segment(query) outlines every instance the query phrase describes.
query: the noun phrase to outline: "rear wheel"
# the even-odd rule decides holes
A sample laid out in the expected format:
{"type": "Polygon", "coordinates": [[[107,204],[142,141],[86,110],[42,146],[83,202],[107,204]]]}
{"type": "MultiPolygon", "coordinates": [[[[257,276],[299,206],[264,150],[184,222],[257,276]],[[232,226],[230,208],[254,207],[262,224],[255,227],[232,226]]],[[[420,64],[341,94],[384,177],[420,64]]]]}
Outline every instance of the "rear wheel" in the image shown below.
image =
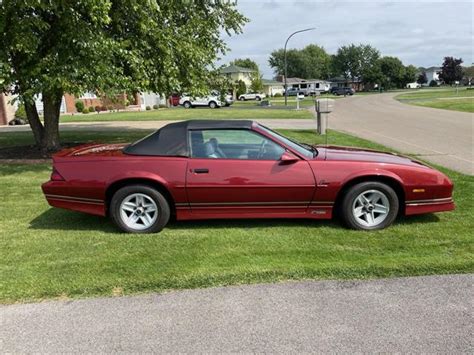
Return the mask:
{"type": "Polygon", "coordinates": [[[398,214],[399,206],[399,202],[398,197],[394,190],[388,185],[378,182],[364,182],[354,186],[347,192],[342,201],[342,217],[346,225],[352,229],[367,230],[376,230],[385,228],[392,224],[398,214]]]}
{"type": "Polygon", "coordinates": [[[185,109],[186,107],[187,109],[192,107],[191,103],[189,101],[186,101],[186,103],[185,101],[183,105],[185,109]]]}
{"type": "Polygon", "coordinates": [[[217,106],[216,102],[212,101],[210,102],[209,103],[209,107],[213,109],[217,107],[217,106]]]}
{"type": "Polygon", "coordinates": [[[242,97],[239,97],[240,102],[241,101],[245,101],[245,97],[244,96],[240,96],[242,97]]]}
{"type": "Polygon", "coordinates": [[[168,202],[160,192],[146,185],[130,185],[120,189],[113,195],[110,207],[110,215],[115,224],[123,231],[131,233],[155,233],[162,230],[168,222],[170,217],[170,208],[168,202]]]}
{"type": "Polygon", "coordinates": [[[256,99],[256,101],[261,101],[261,97],[259,96],[257,96],[256,99]]]}

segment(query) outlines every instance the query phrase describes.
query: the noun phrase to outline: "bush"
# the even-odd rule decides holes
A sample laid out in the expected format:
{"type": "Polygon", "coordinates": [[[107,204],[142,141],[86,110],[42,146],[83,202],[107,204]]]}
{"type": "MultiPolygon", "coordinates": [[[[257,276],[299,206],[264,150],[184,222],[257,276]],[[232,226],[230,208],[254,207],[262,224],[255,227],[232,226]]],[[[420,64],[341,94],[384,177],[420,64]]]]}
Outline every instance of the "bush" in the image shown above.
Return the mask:
{"type": "Polygon", "coordinates": [[[114,106],[110,105],[108,106],[107,107],[107,108],[109,111],[113,111],[114,110],[114,106]]]}
{"type": "Polygon", "coordinates": [[[151,108],[150,106],[146,106],[146,110],[148,111],[152,109],[151,108]]]}
{"type": "Polygon", "coordinates": [[[430,87],[437,87],[438,85],[438,84],[435,80],[431,80],[429,84],[430,87]]]}
{"type": "Polygon", "coordinates": [[[14,117],[20,119],[27,120],[27,117],[25,108],[23,104],[20,104],[15,112],[14,117]]]}
{"type": "Polygon", "coordinates": [[[94,108],[95,112],[99,113],[101,110],[102,106],[98,105],[97,104],[94,108]]]}
{"type": "Polygon", "coordinates": [[[101,105],[103,106],[100,106],[100,111],[107,111],[107,107],[105,105],[101,105]]]}
{"type": "Polygon", "coordinates": [[[90,113],[89,109],[85,107],[82,112],[83,114],[87,114],[90,113]]]}
{"type": "Polygon", "coordinates": [[[160,103],[159,108],[167,108],[167,105],[165,104],[161,104],[160,103]]]}
{"type": "Polygon", "coordinates": [[[278,92],[274,94],[273,97],[280,97],[284,96],[280,93],[278,92]]]}
{"type": "Polygon", "coordinates": [[[84,110],[84,106],[85,108],[84,102],[80,100],[77,100],[75,103],[75,105],[77,112],[83,112],[84,110]]]}
{"type": "Polygon", "coordinates": [[[154,106],[153,104],[153,109],[157,110],[158,108],[159,110],[159,105],[155,104],[154,106]]]}
{"type": "Polygon", "coordinates": [[[91,105],[88,109],[90,113],[91,113],[95,112],[95,108],[92,106],[91,105]]]}

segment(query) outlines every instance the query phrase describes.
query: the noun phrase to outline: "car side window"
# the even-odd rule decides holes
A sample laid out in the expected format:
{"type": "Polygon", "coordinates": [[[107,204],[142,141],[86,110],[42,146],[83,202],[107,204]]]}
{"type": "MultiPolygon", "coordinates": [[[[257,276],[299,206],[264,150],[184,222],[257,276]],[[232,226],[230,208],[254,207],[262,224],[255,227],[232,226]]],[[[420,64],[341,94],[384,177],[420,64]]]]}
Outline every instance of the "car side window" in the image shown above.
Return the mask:
{"type": "Polygon", "coordinates": [[[194,130],[190,131],[189,136],[191,151],[191,157],[196,158],[224,159],[261,160],[279,160],[285,149],[271,140],[258,133],[249,130],[237,129],[213,129],[211,130],[194,130]]]}

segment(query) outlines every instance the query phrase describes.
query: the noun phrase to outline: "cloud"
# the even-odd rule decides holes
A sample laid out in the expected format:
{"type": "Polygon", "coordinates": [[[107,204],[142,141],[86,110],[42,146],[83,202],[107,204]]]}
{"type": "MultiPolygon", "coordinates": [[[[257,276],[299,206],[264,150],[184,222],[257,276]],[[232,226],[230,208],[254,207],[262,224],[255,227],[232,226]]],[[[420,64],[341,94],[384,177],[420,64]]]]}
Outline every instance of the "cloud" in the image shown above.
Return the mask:
{"type": "Polygon", "coordinates": [[[383,55],[397,56],[406,64],[421,66],[440,65],[445,56],[462,57],[466,64],[473,63],[473,4],[470,0],[456,2],[430,1],[294,1],[274,0],[270,1],[247,0],[238,2],[238,9],[251,20],[245,27],[243,34],[225,39],[231,49],[221,62],[226,63],[236,58],[249,57],[258,63],[265,77],[274,76],[268,64],[269,55],[274,49],[282,48],[288,35],[294,31],[309,27],[317,27],[315,31],[295,35],[289,42],[288,48],[302,48],[312,42],[322,46],[330,53],[335,53],[338,47],[352,43],[368,43],[379,49],[383,55]]]}

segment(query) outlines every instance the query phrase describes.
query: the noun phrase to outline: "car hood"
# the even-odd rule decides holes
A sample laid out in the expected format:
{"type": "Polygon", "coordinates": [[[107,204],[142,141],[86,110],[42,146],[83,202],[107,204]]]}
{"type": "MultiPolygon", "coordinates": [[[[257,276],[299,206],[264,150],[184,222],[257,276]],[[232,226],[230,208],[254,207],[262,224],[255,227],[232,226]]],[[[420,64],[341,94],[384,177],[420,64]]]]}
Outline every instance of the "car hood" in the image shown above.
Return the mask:
{"type": "Polygon", "coordinates": [[[418,167],[423,166],[427,167],[425,164],[412,158],[394,153],[390,153],[374,150],[362,148],[341,146],[326,146],[318,145],[317,148],[319,153],[318,156],[323,159],[330,161],[358,161],[405,165],[418,166],[418,167]]]}

